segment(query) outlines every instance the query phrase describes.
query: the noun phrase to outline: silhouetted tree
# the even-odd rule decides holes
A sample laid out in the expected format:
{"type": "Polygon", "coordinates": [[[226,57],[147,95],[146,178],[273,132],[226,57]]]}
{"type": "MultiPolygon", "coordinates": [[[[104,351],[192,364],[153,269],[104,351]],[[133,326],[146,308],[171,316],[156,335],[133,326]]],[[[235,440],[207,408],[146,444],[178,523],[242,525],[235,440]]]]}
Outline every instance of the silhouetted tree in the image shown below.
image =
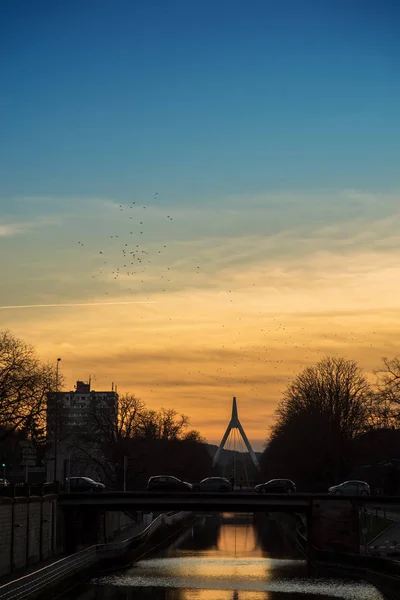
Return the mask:
{"type": "Polygon", "coordinates": [[[132,441],[132,449],[129,462],[129,481],[133,488],[145,484],[149,477],[155,475],[173,475],[181,479],[191,482],[197,482],[210,474],[212,467],[212,459],[204,443],[181,439],[170,440],[137,438],[132,441]]]}
{"type": "MultiPolygon", "coordinates": [[[[17,430],[23,430],[28,437],[35,439],[39,437],[43,439],[47,398],[47,394],[55,389],[56,377],[55,366],[43,363],[38,358],[33,347],[24,343],[7,330],[2,330],[0,334],[0,421],[4,428],[0,434],[0,442],[13,432],[17,430]]],[[[59,376],[59,382],[63,381],[59,376]]]]}
{"type": "Polygon", "coordinates": [[[199,431],[195,430],[191,430],[183,434],[182,439],[182,440],[190,442],[202,443],[206,443],[206,439],[202,436],[201,435],[199,431]]]}
{"type": "Polygon", "coordinates": [[[383,421],[382,425],[387,427],[394,426],[399,426],[400,422],[400,357],[398,356],[391,359],[383,357],[383,367],[375,372],[378,378],[376,395],[377,407],[383,421]]]}
{"type": "Polygon", "coordinates": [[[137,435],[138,430],[145,407],[144,403],[133,394],[127,393],[119,396],[115,406],[98,406],[91,405],[91,411],[89,416],[92,434],[95,438],[108,443],[119,443],[126,439],[129,439],[137,435]]]}
{"type": "Polygon", "coordinates": [[[187,416],[178,414],[174,409],[151,410],[146,408],[144,403],[133,394],[128,393],[119,397],[114,411],[100,405],[92,406],[88,419],[89,426],[84,434],[80,433],[69,441],[76,451],[77,459],[82,467],[91,464],[102,469],[105,481],[109,485],[115,485],[120,489],[124,476],[124,460],[127,467],[126,478],[128,486],[146,479],[151,475],[163,471],[170,474],[174,471],[177,475],[195,470],[199,465],[204,464],[206,454],[207,464],[211,461],[207,452],[201,448],[203,439],[197,430],[187,431],[189,420],[187,416]]]}
{"type": "Polygon", "coordinates": [[[299,479],[309,486],[313,484],[323,486],[342,477],[351,464],[351,443],[360,434],[368,429],[370,425],[372,407],[371,402],[371,387],[356,362],[342,358],[325,357],[314,366],[305,368],[288,386],[276,411],[276,421],[271,430],[271,438],[262,458],[262,467],[268,475],[299,479]],[[278,466],[281,472],[276,473],[278,466]]]}
{"type": "Polygon", "coordinates": [[[147,439],[162,440],[172,440],[181,439],[189,424],[189,418],[185,415],[179,414],[173,409],[167,409],[163,408],[159,411],[153,410],[144,410],[140,416],[140,420],[136,434],[140,437],[147,439]]]}
{"type": "Polygon", "coordinates": [[[75,451],[75,457],[81,468],[91,464],[97,466],[102,470],[105,481],[108,485],[121,483],[123,476],[124,457],[129,455],[131,451],[131,441],[137,434],[142,414],[145,410],[145,404],[133,394],[127,393],[118,397],[117,403],[113,405],[100,403],[90,405],[87,421],[86,431],[82,432],[79,427],[71,436],[68,443],[75,451]]]}

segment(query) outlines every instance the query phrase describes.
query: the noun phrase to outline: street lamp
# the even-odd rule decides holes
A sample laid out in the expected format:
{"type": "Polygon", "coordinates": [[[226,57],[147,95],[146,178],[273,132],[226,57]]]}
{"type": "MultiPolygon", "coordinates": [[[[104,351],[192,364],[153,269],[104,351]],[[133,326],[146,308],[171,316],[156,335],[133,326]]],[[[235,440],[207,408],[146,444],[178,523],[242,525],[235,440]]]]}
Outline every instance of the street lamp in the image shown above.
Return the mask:
{"type": "Polygon", "coordinates": [[[57,482],[57,475],[58,443],[58,396],[59,374],[59,364],[62,358],[57,358],[56,367],[55,393],[55,413],[54,436],[54,476],[53,480],[57,482]]]}

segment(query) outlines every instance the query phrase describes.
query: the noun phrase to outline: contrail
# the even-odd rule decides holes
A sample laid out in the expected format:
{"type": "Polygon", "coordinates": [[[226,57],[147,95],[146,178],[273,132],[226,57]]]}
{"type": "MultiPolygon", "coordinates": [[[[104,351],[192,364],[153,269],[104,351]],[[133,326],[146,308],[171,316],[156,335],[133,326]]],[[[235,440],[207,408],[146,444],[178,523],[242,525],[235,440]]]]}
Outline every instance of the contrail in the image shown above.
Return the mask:
{"type": "Polygon", "coordinates": [[[140,304],[148,304],[157,303],[157,301],[145,300],[143,301],[108,302],[88,303],[79,303],[41,304],[19,305],[14,305],[0,306],[0,310],[15,310],[19,309],[42,308],[74,307],[105,306],[127,305],[140,304]]]}

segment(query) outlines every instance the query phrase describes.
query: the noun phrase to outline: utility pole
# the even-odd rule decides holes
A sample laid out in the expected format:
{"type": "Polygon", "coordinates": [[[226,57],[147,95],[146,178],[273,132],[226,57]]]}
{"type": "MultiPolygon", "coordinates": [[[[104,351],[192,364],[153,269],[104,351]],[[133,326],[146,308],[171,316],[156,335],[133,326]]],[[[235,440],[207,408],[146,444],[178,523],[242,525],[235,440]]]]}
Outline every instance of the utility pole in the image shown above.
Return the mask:
{"type": "Polygon", "coordinates": [[[125,493],[126,489],[126,480],[127,466],[128,458],[125,454],[124,456],[123,463],[123,490],[125,493]]]}
{"type": "Polygon", "coordinates": [[[57,482],[58,452],[58,434],[59,436],[58,425],[59,418],[58,411],[58,396],[59,374],[59,364],[62,358],[57,358],[56,367],[55,393],[55,401],[54,405],[55,411],[54,436],[54,475],[53,480],[57,482]]]}

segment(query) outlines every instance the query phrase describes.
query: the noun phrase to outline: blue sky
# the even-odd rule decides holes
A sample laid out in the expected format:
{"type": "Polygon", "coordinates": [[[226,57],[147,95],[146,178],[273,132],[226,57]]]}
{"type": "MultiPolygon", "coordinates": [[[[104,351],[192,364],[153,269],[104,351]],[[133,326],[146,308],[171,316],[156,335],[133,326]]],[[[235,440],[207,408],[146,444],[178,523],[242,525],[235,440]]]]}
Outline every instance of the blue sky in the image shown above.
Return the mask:
{"type": "Polygon", "coordinates": [[[371,376],[383,355],[400,354],[400,273],[399,120],[400,3],[395,0],[158,1],[146,0],[1,0],[0,5],[0,276],[0,325],[35,346],[43,359],[53,361],[60,356],[68,387],[91,373],[99,390],[117,382],[120,390],[135,392],[151,407],[172,406],[188,414],[206,438],[216,442],[225,428],[233,394],[239,398],[241,419],[256,447],[261,449],[275,406],[291,376],[328,353],[357,359],[371,376]]]}
{"type": "Polygon", "coordinates": [[[399,123],[398,31],[400,14],[398,2],[361,0],[217,2],[157,1],[5,1],[1,3],[0,35],[2,51],[1,78],[6,83],[0,101],[2,139],[0,192],[5,203],[15,195],[87,196],[106,195],[122,200],[138,193],[148,197],[156,190],[178,202],[197,202],[221,194],[256,192],[267,189],[347,188],[390,189],[397,183],[399,123]]]}

